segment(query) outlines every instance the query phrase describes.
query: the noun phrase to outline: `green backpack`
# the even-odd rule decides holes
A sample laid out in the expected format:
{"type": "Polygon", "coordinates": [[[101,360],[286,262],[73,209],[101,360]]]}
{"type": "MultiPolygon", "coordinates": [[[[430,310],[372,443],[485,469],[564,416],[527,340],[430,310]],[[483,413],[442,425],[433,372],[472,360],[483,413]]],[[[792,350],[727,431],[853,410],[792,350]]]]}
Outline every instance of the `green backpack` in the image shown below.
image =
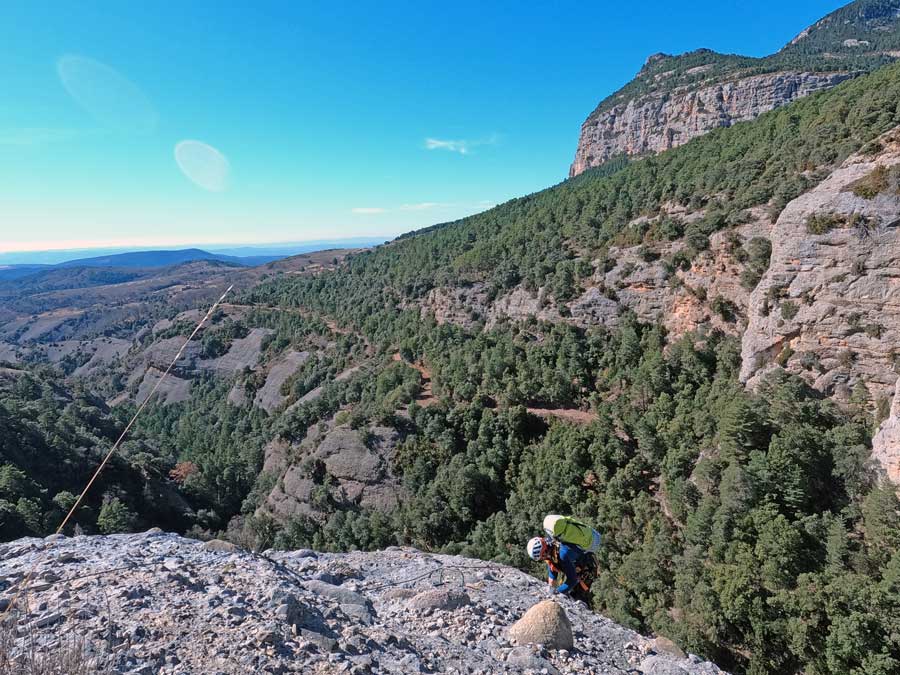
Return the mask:
{"type": "Polygon", "coordinates": [[[600,534],[588,525],[574,518],[552,514],[546,516],[543,522],[544,530],[549,536],[558,541],[577,546],[586,552],[595,553],[599,550],[601,539],[600,534]]]}

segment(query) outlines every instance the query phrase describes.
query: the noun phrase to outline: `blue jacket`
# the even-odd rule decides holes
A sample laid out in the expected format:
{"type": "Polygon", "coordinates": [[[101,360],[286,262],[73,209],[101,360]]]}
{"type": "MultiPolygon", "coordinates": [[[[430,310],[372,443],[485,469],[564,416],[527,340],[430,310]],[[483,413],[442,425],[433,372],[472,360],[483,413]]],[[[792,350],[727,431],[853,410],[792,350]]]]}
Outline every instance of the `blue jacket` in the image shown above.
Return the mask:
{"type": "MultiPolygon", "coordinates": [[[[580,581],[579,576],[576,571],[575,566],[581,559],[584,553],[580,548],[574,545],[564,543],[560,543],[559,548],[559,569],[565,576],[565,581],[556,590],[560,593],[567,594],[574,590],[580,581]]],[[[548,561],[548,578],[552,581],[556,581],[558,575],[552,564],[548,561]]]]}

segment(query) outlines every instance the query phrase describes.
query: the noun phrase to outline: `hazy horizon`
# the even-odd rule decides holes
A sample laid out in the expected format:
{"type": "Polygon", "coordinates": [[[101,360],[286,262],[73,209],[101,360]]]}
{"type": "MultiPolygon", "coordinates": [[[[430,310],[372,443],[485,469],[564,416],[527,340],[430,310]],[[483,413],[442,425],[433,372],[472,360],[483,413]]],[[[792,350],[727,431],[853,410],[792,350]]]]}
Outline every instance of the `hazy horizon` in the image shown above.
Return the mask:
{"type": "Polygon", "coordinates": [[[288,241],[258,242],[243,241],[219,243],[205,242],[190,242],[172,245],[122,246],[102,246],[82,248],[51,248],[16,251],[0,251],[0,267],[20,265],[53,265],[83,258],[135,252],[160,251],[173,251],[191,249],[199,249],[207,252],[240,257],[249,256],[281,255],[288,256],[298,253],[331,248],[347,248],[372,246],[389,241],[393,237],[379,237],[357,237],[288,241]]]}

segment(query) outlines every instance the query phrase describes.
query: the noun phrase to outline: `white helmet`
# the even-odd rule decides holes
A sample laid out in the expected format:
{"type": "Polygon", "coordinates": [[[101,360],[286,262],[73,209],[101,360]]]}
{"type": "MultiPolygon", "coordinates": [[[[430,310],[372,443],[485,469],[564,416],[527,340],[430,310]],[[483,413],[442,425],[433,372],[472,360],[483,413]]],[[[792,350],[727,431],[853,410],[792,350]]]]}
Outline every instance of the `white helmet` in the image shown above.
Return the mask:
{"type": "Polygon", "coordinates": [[[526,546],[529,557],[536,561],[540,560],[545,546],[544,540],[540,537],[531,538],[526,546]]]}

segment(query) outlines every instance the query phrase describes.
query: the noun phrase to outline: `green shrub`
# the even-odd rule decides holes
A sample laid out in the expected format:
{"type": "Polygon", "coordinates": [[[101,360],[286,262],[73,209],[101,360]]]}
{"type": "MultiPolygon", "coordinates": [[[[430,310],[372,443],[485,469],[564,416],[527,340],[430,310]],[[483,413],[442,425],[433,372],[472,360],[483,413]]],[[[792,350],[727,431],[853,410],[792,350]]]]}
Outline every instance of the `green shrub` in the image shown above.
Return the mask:
{"type": "Polygon", "coordinates": [[[745,265],[740,276],[741,285],[745,290],[752,291],[758,284],[769,267],[772,248],[771,243],[768,239],[761,237],[752,237],[746,246],[741,248],[745,265]]]}
{"type": "Polygon", "coordinates": [[[136,523],[137,519],[136,514],[126,507],[118,497],[104,499],[97,521],[98,529],[105,534],[109,534],[132,531],[136,523]]]}
{"type": "Polygon", "coordinates": [[[786,320],[791,320],[797,315],[799,308],[797,304],[791,301],[784,301],[780,307],[781,317],[786,320]]]}
{"type": "Polygon", "coordinates": [[[737,306],[731,301],[720,295],[716,295],[710,303],[710,307],[712,311],[721,317],[723,321],[730,322],[736,321],[739,311],[737,306]]]}
{"type": "Polygon", "coordinates": [[[785,345],[776,357],[775,361],[780,367],[785,367],[795,352],[789,345],[785,345]]]}
{"type": "Polygon", "coordinates": [[[807,218],[806,227],[808,233],[816,235],[821,235],[829,232],[833,229],[841,227],[845,225],[846,221],[844,217],[832,212],[827,213],[816,213],[812,214],[807,218]]]}
{"type": "Polygon", "coordinates": [[[888,189],[889,185],[889,171],[884,165],[878,165],[870,173],[848,185],[847,189],[857,196],[867,199],[871,199],[888,189]]]}

